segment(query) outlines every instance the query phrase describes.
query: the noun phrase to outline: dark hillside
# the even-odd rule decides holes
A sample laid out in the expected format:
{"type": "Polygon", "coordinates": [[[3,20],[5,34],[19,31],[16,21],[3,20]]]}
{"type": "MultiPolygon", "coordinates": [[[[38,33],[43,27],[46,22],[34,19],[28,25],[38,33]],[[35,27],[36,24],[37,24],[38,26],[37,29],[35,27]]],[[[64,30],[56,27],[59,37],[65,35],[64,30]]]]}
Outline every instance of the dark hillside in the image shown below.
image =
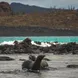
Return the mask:
{"type": "Polygon", "coordinates": [[[46,12],[50,10],[51,10],[51,9],[39,7],[37,6],[32,6],[26,5],[19,3],[11,3],[11,5],[10,5],[14,13],[22,13],[20,12],[24,13],[28,13],[39,12],[46,12]]]}

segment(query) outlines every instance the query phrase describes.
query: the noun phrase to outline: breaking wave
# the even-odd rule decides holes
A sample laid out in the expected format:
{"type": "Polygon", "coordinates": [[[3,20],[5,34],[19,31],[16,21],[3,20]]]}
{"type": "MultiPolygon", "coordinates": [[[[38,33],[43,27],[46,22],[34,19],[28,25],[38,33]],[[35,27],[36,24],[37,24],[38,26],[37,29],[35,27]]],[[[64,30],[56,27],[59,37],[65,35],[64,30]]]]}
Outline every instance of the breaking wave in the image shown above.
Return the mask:
{"type": "MultiPolygon", "coordinates": [[[[34,45],[44,47],[50,47],[52,43],[53,44],[55,45],[58,44],[64,44],[62,43],[58,43],[52,42],[46,43],[48,42],[40,42],[40,44],[38,44],[34,41],[31,41],[31,44],[34,45]]],[[[4,41],[0,43],[0,45],[14,45],[14,41],[4,41]]],[[[22,42],[22,40],[18,40],[18,42],[22,42]]]]}

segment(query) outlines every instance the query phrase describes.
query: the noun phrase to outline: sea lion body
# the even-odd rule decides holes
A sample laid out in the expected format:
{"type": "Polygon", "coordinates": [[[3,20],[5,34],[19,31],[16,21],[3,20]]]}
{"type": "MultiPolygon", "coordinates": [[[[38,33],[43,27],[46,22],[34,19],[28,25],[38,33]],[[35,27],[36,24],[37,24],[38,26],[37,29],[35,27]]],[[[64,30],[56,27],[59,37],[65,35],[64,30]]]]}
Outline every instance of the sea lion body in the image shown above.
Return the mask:
{"type": "Polygon", "coordinates": [[[26,69],[30,70],[32,67],[34,62],[30,60],[27,60],[23,62],[22,67],[23,70],[26,69]]]}
{"type": "Polygon", "coordinates": [[[48,68],[48,62],[47,64],[46,60],[42,60],[40,65],[41,67],[41,69],[45,69],[48,68]]]}

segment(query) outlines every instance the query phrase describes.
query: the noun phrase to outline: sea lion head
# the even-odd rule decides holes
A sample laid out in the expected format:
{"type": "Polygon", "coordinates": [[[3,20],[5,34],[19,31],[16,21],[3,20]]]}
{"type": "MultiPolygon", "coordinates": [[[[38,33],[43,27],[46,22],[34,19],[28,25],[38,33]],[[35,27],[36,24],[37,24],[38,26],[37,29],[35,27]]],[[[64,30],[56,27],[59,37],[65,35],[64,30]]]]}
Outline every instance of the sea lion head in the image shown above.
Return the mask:
{"type": "Polygon", "coordinates": [[[29,55],[29,59],[33,61],[37,60],[35,59],[37,58],[33,55],[29,55]]]}

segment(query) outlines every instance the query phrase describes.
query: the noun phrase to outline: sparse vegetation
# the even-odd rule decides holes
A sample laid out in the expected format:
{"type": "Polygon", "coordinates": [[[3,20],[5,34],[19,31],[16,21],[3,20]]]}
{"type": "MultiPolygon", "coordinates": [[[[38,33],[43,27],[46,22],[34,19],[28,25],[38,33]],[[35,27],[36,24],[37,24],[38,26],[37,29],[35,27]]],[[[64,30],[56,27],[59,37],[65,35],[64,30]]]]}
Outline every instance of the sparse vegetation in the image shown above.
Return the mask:
{"type": "Polygon", "coordinates": [[[24,14],[17,14],[19,15],[15,14],[17,15],[4,16],[0,16],[0,26],[47,26],[53,28],[58,28],[73,29],[77,29],[78,27],[78,12],[75,10],[59,10],[57,11],[52,12],[38,13],[24,14]]]}

